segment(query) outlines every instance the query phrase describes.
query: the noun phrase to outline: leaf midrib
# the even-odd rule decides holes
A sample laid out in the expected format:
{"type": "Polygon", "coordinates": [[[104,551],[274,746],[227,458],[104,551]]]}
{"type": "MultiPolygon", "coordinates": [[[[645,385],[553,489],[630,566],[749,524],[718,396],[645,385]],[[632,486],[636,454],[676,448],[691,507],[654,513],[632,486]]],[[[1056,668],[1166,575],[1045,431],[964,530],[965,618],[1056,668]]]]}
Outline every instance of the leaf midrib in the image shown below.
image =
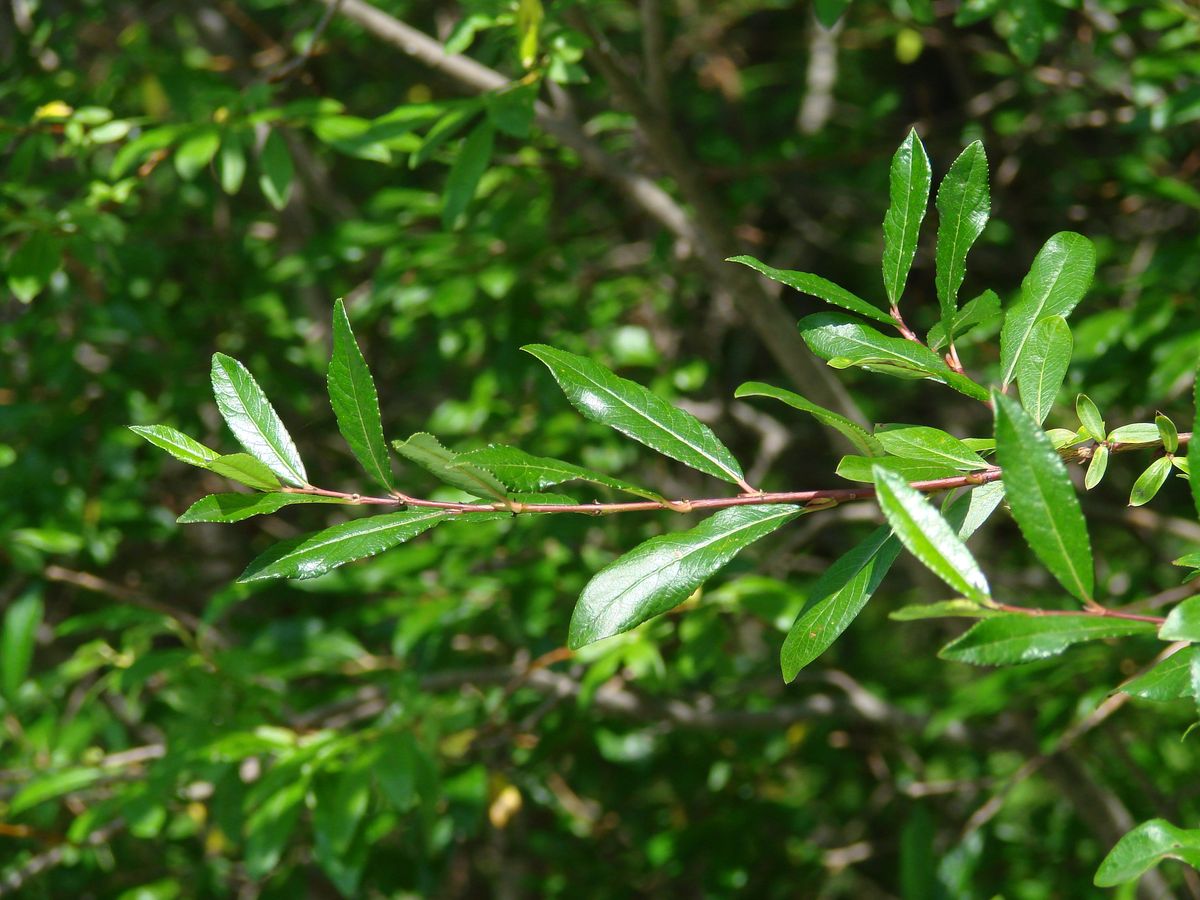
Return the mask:
{"type": "MultiPolygon", "coordinates": [[[[269,437],[250,410],[248,402],[239,387],[238,380],[230,371],[222,359],[219,363],[234,394],[241,405],[241,412],[266,444],[276,455],[278,460],[297,481],[302,486],[307,485],[307,479],[305,475],[296,469],[292,462],[288,458],[287,448],[269,437]]],[[[241,371],[236,375],[243,375],[241,371]]]]}
{"type": "MultiPolygon", "coordinates": [[[[381,459],[376,453],[381,448],[372,441],[372,435],[368,433],[363,407],[359,400],[358,381],[355,368],[350,363],[353,354],[357,352],[357,361],[365,368],[365,359],[354,345],[354,349],[345,348],[345,356],[341,363],[350,389],[342,388],[343,394],[348,394],[357,415],[357,420],[368,455],[377,470],[373,474],[386,486],[390,485],[390,478],[386,476],[388,470],[386,452],[381,459]]],[[[353,343],[352,332],[346,335],[346,339],[353,343]]],[[[381,427],[378,436],[381,441],[384,440],[381,427]]],[[[365,374],[368,379],[371,375],[365,374]]]]}

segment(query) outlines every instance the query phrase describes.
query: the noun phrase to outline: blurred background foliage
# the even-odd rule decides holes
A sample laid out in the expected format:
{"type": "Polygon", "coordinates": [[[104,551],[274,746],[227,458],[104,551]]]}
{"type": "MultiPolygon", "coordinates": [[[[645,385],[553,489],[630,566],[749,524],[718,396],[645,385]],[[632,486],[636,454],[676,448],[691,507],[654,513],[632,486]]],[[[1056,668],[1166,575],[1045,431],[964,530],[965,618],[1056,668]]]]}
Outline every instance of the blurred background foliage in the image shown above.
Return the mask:
{"type": "MultiPolygon", "coordinates": [[[[1085,386],[1112,424],[1186,412],[1200,340],[1198,213],[1200,206],[1200,8],[1189,2],[935,0],[468,2],[217,0],[205,3],[14,0],[0,8],[0,226],[5,279],[0,321],[0,893],[33,897],[340,896],[1089,897],[1095,864],[1132,823],[1158,814],[1186,826],[1200,817],[1186,705],[1134,701],[1093,729],[1088,714],[1155,652],[1149,640],[1086,648],[1051,662],[991,672],[935,659],[958,623],[887,621],[890,608],[943,595],[915,566],[901,567],[844,639],[789,688],[778,675],[778,645],[816,575],[874,524],[874,510],[853,507],[805,519],[744,556],[683,609],[569,658],[562,648],[573,599],[593,571],[643,537],[679,526],[664,516],[520,520],[448,529],[309,583],[231,587],[243,564],[272,541],[339,521],[345,511],[320,505],[231,526],[175,526],[174,516],[222,482],[150,450],[123,426],[161,421],[231,451],[208,391],[208,355],[233,353],[255,372],[325,487],[354,491],[366,483],[341,443],[323,393],[332,300],[343,296],[378,382],[389,438],[429,429],[457,450],[500,441],[622,475],[675,496],[706,496],[714,486],[577,417],[520,344],[536,340],[590,355],[696,412],[742,456],[750,481],[775,490],[833,486],[838,449],[811,421],[730,397],[737,383],[759,377],[877,421],[928,423],[966,436],[987,434],[985,412],[948,393],[841,372],[849,396],[807,354],[792,325],[817,302],[773,293],[720,260],[743,250],[875,298],[889,155],[915,123],[940,173],[968,140],[983,138],[992,164],[993,218],[973,254],[964,295],[990,287],[1009,298],[1044,238],[1067,227],[1093,238],[1101,256],[1095,285],[1075,319],[1075,363],[1050,426],[1075,427],[1066,401],[1085,386]],[[450,56],[429,55],[396,22],[443,41],[450,56]]],[[[1186,596],[1170,563],[1200,539],[1181,485],[1137,511],[1123,506],[1138,466],[1114,459],[1108,481],[1086,498],[1104,591],[1119,601],[1186,596]]],[[[1008,524],[995,523],[975,540],[997,591],[1061,603],[1008,524]]],[[[921,331],[936,321],[931,254],[921,251],[910,282],[909,322],[921,331]]],[[[1141,882],[1147,896],[1200,896],[1197,878],[1170,866],[1141,882]]],[[[994,332],[966,340],[969,368],[995,366],[994,332]]],[[[402,470],[405,490],[432,490],[418,470],[402,470]]]]}

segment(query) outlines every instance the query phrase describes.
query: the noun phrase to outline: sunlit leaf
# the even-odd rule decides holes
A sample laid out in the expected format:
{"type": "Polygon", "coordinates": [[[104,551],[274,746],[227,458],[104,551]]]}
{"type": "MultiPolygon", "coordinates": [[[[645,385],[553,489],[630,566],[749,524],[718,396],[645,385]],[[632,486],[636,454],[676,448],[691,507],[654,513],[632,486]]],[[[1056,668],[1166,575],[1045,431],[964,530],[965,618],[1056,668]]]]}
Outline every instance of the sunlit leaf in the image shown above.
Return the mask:
{"type": "Polygon", "coordinates": [[[230,429],[245,449],[286,483],[296,486],[307,486],[307,475],[295,445],[279,417],[250,373],[239,361],[217,352],[212,359],[212,383],[217,406],[230,429]]]}
{"type": "Polygon", "coordinates": [[[884,239],[883,278],[888,299],[893,306],[898,305],[916,252],[919,229],[927,210],[932,174],[929,160],[922,143],[913,129],[901,144],[892,159],[890,171],[890,204],[883,223],[884,239]]]}
{"type": "Polygon", "coordinates": [[[387,490],[392,490],[391,466],[384,437],[377,393],[373,379],[353,334],[343,301],[339,299],[335,304],[333,319],[333,350],[327,373],[328,392],[341,434],[366,472],[387,490]]]}
{"type": "Polygon", "coordinates": [[[196,523],[233,523],[255,516],[273,513],[286,506],[298,504],[326,504],[347,502],[339,498],[292,493],[262,493],[256,494],[222,493],[207,496],[193,503],[176,521],[181,524],[196,523]]]}
{"type": "Polygon", "coordinates": [[[943,659],[979,665],[1007,665],[1032,661],[1056,655],[1081,642],[1140,634],[1153,634],[1154,626],[1150,623],[1077,614],[1063,615],[1041,615],[1007,614],[984,619],[942,649],[939,654],[943,659]]]}
{"type": "Polygon", "coordinates": [[[402,456],[419,465],[444,482],[476,496],[502,501],[507,494],[506,487],[493,474],[479,466],[460,460],[459,455],[447,449],[433,436],[427,433],[416,433],[405,441],[393,441],[393,448],[402,456]]]}
{"type": "Polygon", "coordinates": [[[869,456],[881,456],[885,452],[877,439],[863,427],[843,416],[819,406],[794,392],[759,382],[745,382],[736,389],[734,396],[740,398],[756,396],[767,397],[778,400],[800,411],[807,412],[823,424],[834,429],[845,436],[854,446],[869,456]]]}
{"type": "Polygon", "coordinates": [[[1062,385],[1070,363],[1073,347],[1071,330],[1062,316],[1049,316],[1036,323],[1030,334],[1023,353],[1018,358],[1016,370],[1016,381],[1019,387],[1022,404],[1039,425],[1044,422],[1062,385]]]}
{"type": "Polygon", "coordinates": [[[967,253],[984,228],[990,213],[990,197],[986,154],[981,141],[975,141],[966,147],[951,166],[938,188],[936,201],[939,218],[937,233],[935,285],[944,329],[950,333],[956,312],[958,292],[965,278],[967,253]]]}
{"type": "Polygon", "coordinates": [[[779,269],[769,266],[750,256],[742,255],[727,260],[745,265],[773,280],[804,293],[885,324],[893,324],[893,320],[889,314],[870,303],[822,277],[809,273],[779,269]]]}
{"type": "Polygon", "coordinates": [[[1094,883],[1100,887],[1114,887],[1137,878],[1166,859],[1176,859],[1194,868],[1200,868],[1200,829],[1182,829],[1163,819],[1152,819],[1138,825],[1123,836],[1103,860],[1094,878],[1094,883]]]}

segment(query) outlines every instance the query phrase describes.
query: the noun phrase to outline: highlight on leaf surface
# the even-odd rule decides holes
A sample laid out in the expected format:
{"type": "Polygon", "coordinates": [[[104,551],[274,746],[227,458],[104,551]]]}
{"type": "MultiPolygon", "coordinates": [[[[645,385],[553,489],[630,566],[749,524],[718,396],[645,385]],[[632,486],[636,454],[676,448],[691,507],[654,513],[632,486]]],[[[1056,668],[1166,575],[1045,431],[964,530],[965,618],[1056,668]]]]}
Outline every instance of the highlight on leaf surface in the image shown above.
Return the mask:
{"type": "Polygon", "coordinates": [[[337,420],[339,431],[364,470],[386,490],[392,490],[391,465],[384,436],[376,388],[366,362],[353,334],[343,301],[339,299],[335,303],[333,317],[333,350],[327,372],[328,394],[337,420]]]}
{"type": "Polygon", "coordinates": [[[1153,635],[1154,627],[1152,623],[1082,615],[1044,615],[1006,614],[987,618],[975,625],[964,634],[945,646],[939,653],[940,658],[978,665],[1008,665],[1033,661],[1059,654],[1075,644],[1095,640],[1143,634],[1153,635]]]}
{"type": "Polygon", "coordinates": [[[212,385],[218,408],[230,429],[249,454],[261,462],[283,482],[295,486],[306,486],[308,482],[305,468],[294,443],[276,412],[251,374],[240,362],[224,354],[215,353],[212,362],[212,385]]]}
{"type": "Polygon", "coordinates": [[[916,252],[920,227],[927,210],[932,175],[930,163],[924,147],[915,130],[911,130],[894,155],[890,170],[890,203],[883,223],[884,249],[882,266],[885,289],[890,303],[894,306],[898,305],[916,252]]]}
{"type": "Polygon", "coordinates": [[[939,214],[935,260],[936,265],[935,284],[943,328],[950,334],[957,307],[958,292],[965,278],[967,253],[985,228],[990,212],[990,195],[986,154],[981,141],[975,141],[966,147],[951,166],[939,187],[935,203],[939,214]]]}

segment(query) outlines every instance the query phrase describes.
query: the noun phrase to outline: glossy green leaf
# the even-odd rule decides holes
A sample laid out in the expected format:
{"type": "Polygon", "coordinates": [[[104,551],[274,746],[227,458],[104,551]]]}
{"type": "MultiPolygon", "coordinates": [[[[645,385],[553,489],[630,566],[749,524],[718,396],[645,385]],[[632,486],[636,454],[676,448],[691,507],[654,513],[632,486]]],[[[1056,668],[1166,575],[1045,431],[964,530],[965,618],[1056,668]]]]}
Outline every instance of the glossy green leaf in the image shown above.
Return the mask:
{"type": "Polygon", "coordinates": [[[223,134],[216,164],[218,179],[223,191],[227,194],[232,195],[239,193],[244,181],[247,165],[245,150],[239,133],[231,130],[223,134]]]}
{"type": "Polygon", "coordinates": [[[1194,696],[1194,690],[1191,677],[1191,668],[1194,661],[1200,658],[1200,648],[1187,647],[1178,651],[1156,665],[1148,671],[1119,686],[1121,692],[1149,700],[1166,702],[1194,696]]]}
{"type": "Polygon", "coordinates": [[[813,403],[797,393],[763,383],[751,381],[743,384],[737,388],[734,394],[735,398],[743,398],[755,396],[766,397],[778,400],[798,410],[809,413],[822,424],[832,428],[842,434],[857,448],[869,456],[882,456],[885,452],[877,439],[866,429],[847,418],[813,403]]]}
{"type": "Polygon", "coordinates": [[[251,374],[239,361],[217,352],[212,359],[212,383],[217,406],[227,424],[243,447],[284,482],[296,486],[307,486],[307,475],[295,445],[272,406],[251,374]]]}
{"type": "Polygon", "coordinates": [[[1193,397],[1195,408],[1193,423],[1193,436],[1188,445],[1186,457],[1191,472],[1196,474],[1189,477],[1190,488],[1197,513],[1200,514],[1200,374],[1198,374],[1193,389],[1193,397]]]}
{"type": "Polygon", "coordinates": [[[741,466],[710,429],[690,414],[673,406],[637,383],[619,377],[599,364],[580,356],[544,345],[534,344],[523,348],[547,366],[572,404],[587,418],[609,426],[659,452],[709,475],[745,486],[741,466]]]}
{"type": "Polygon", "coordinates": [[[896,372],[908,373],[912,377],[928,378],[947,385],[974,399],[987,400],[987,391],[966,377],[952,371],[939,355],[915,342],[887,336],[853,318],[837,313],[820,313],[803,318],[799,324],[804,341],[814,353],[824,359],[859,366],[869,371],[896,372]]]}
{"type": "Polygon", "coordinates": [[[828,648],[849,626],[865,606],[889,570],[902,547],[886,525],[876,530],[864,541],[842,556],[819,577],[810,589],[805,609],[790,628],[781,650],[781,666],[784,680],[792,682],[799,672],[828,648]]]}
{"type": "Polygon", "coordinates": [[[987,468],[988,463],[959,439],[942,430],[926,426],[907,426],[885,430],[877,430],[875,436],[887,453],[897,457],[946,465],[958,470],[969,471],[987,468]]]}
{"type": "Polygon", "coordinates": [[[1039,425],[1044,422],[1061,387],[1069,366],[1073,349],[1073,341],[1070,329],[1062,316],[1049,316],[1036,323],[1031,332],[1024,351],[1017,361],[1016,380],[1024,407],[1039,425]]]}
{"type": "Polygon", "coordinates": [[[885,289],[890,303],[894,306],[898,305],[916,252],[919,230],[927,210],[932,176],[930,162],[922,143],[915,130],[911,130],[892,158],[890,170],[890,204],[883,223],[884,247],[882,266],[885,289]]]}
{"type": "Polygon", "coordinates": [[[220,454],[171,427],[163,425],[129,426],[130,430],[155,446],[166,451],[176,459],[197,467],[206,468],[208,463],[217,458],[220,454]]]}
{"type": "Polygon", "coordinates": [[[174,163],[177,173],[185,180],[191,180],[211,163],[220,143],[220,135],[215,127],[205,127],[182,142],[174,151],[174,163]]]}
{"type": "Polygon", "coordinates": [[[943,648],[938,655],[944,659],[978,665],[1006,665],[1032,661],[1056,655],[1081,642],[1140,634],[1153,634],[1153,625],[1149,623],[1084,615],[1043,615],[1005,614],[985,619],[943,648]]]}
{"type": "Polygon", "coordinates": [[[273,513],[286,506],[298,504],[313,504],[346,503],[340,498],[291,493],[263,493],[257,494],[221,493],[207,496],[193,503],[176,521],[181,524],[198,523],[233,523],[255,516],[273,513]]]}
{"type": "Polygon", "coordinates": [[[41,596],[36,589],[31,589],[9,605],[4,614],[2,635],[0,633],[0,690],[10,703],[15,701],[18,691],[28,674],[33,657],[38,629],[43,619],[44,608],[41,596]]]}
{"type": "Polygon", "coordinates": [[[1105,424],[1097,406],[1087,395],[1080,393],[1076,399],[1076,411],[1082,427],[1088,436],[1095,441],[1104,441],[1106,432],[1105,424]]]}
{"type": "Polygon", "coordinates": [[[1123,836],[1103,860],[1094,878],[1094,883],[1100,887],[1114,887],[1137,878],[1166,859],[1178,860],[1194,868],[1200,868],[1200,829],[1182,829],[1163,819],[1151,819],[1138,825],[1123,836]]]}
{"type": "Polygon", "coordinates": [[[962,475],[961,471],[947,464],[934,462],[893,457],[866,457],[847,455],[840,460],[836,470],[838,476],[850,481],[873,483],[875,477],[873,469],[877,465],[897,474],[907,482],[921,482],[962,475]]]}
{"type": "Polygon", "coordinates": [[[897,621],[911,621],[954,617],[983,618],[1001,614],[994,610],[980,605],[973,601],[965,599],[955,599],[925,604],[915,604],[902,607],[889,613],[888,618],[897,621]]]}
{"type": "Polygon", "coordinates": [[[380,553],[413,538],[445,520],[448,514],[440,510],[415,509],[406,511],[372,516],[340,524],[316,533],[295,538],[278,543],[254,560],[237,580],[242,583],[279,578],[302,579],[316,577],[344,564],[380,553]]]}
{"type": "Polygon", "coordinates": [[[435,437],[427,433],[416,433],[405,441],[393,441],[393,448],[402,456],[419,465],[440,480],[476,496],[502,501],[507,493],[506,487],[490,472],[476,465],[461,461],[458,454],[445,448],[435,437]]]}
{"type": "Polygon", "coordinates": [[[1002,384],[1007,385],[1016,377],[1018,361],[1024,353],[1034,326],[1045,317],[1057,315],[1067,317],[1088,289],[1094,273],[1096,256],[1094,246],[1087,238],[1072,232],[1061,232],[1051,237],[1040,250],[1022,284],[1019,298],[1007,314],[1001,332],[1001,358],[1002,384]]]}
{"type": "Polygon", "coordinates": [[[220,456],[208,462],[205,467],[212,472],[259,491],[276,491],[281,487],[281,483],[274,473],[259,460],[245,453],[238,453],[220,456]]]}
{"type": "Polygon", "coordinates": [[[442,217],[443,227],[448,229],[454,227],[474,197],[480,181],[490,162],[494,145],[495,129],[491,122],[485,119],[478,124],[465,139],[449,172],[444,193],[442,217]]]}
{"type": "Polygon", "coordinates": [[[493,445],[488,447],[459,454],[452,466],[475,465],[495,475],[501,482],[517,491],[535,492],[566,482],[578,480],[607,487],[647,499],[658,501],[662,499],[659,494],[622,480],[556,459],[532,455],[518,448],[493,445]]]}
{"type": "Polygon", "coordinates": [[[1089,462],[1084,481],[1085,489],[1091,490],[1100,483],[1106,472],[1110,454],[1109,447],[1103,443],[1095,447],[1092,457],[1089,462]]]}
{"type": "Polygon", "coordinates": [[[875,472],[875,482],[878,503],[893,531],[908,550],[956,592],[981,603],[989,599],[990,589],[986,579],[973,556],[938,510],[919,492],[909,486],[904,478],[877,465],[875,472]]]}
{"type": "Polygon", "coordinates": [[[1152,500],[1165,483],[1170,473],[1172,464],[1170,459],[1166,457],[1161,457],[1154,460],[1137,478],[1132,488],[1128,505],[1132,507],[1142,506],[1152,500]]]}
{"type": "Polygon", "coordinates": [[[1004,498],[1004,484],[1000,481],[994,481],[987,484],[972,488],[966,495],[955,500],[943,513],[947,520],[954,527],[959,538],[965,541],[971,537],[990,517],[998,507],[1004,498]]]}
{"type": "Polygon", "coordinates": [[[1179,444],[1177,428],[1169,418],[1162,414],[1156,414],[1155,423],[1165,452],[1169,454],[1174,454],[1178,449],[1179,444]]]}
{"type": "Polygon", "coordinates": [[[364,470],[388,491],[392,489],[391,465],[384,437],[376,387],[364,357],[355,340],[343,302],[340,298],[335,304],[333,316],[333,350],[327,373],[328,392],[340,432],[364,470]]]}
{"type": "Polygon", "coordinates": [[[996,453],[1012,514],[1029,546],[1060,583],[1078,599],[1092,599],[1094,581],[1092,552],[1085,522],[1065,465],[1038,424],[1011,398],[993,391],[997,448],[996,453]]]}
{"type": "Polygon", "coordinates": [[[981,141],[975,141],[966,147],[951,166],[939,187],[935,201],[939,216],[935,257],[935,286],[940,308],[940,320],[947,333],[951,330],[957,308],[958,293],[965,278],[967,253],[984,228],[990,213],[990,199],[987,158],[981,141]]]}
{"type": "Polygon", "coordinates": [[[735,262],[748,266],[766,277],[806,294],[888,325],[895,323],[889,314],[881,309],[822,277],[809,273],[778,269],[765,264],[751,256],[743,255],[729,258],[728,262],[735,262]]]}
{"type": "Polygon", "coordinates": [[[805,512],[801,507],[780,504],[735,506],[721,510],[691,529],[650,539],[603,568],[586,585],[575,607],[570,626],[568,644],[572,650],[626,631],[677,606],[744,548],[805,512]]]}
{"type": "Polygon", "coordinates": [[[1192,597],[1184,600],[1171,609],[1165,620],[1159,629],[1159,637],[1168,641],[1187,641],[1200,644],[1200,597],[1192,597]]]}
{"type": "MultiPolygon", "coordinates": [[[[994,290],[988,289],[965,304],[955,313],[949,333],[957,340],[979,326],[994,323],[1002,317],[1001,300],[994,290]]],[[[932,350],[940,350],[948,345],[947,332],[943,323],[939,320],[927,332],[927,343],[932,350]]]]}
{"type": "Polygon", "coordinates": [[[290,195],[294,173],[294,165],[285,140],[277,130],[271,130],[262,148],[259,158],[259,186],[269,203],[277,210],[282,210],[287,204],[290,195]]]}
{"type": "Polygon", "coordinates": [[[1156,425],[1149,423],[1137,423],[1120,426],[1112,430],[1108,435],[1108,441],[1113,443],[1132,444],[1157,444],[1161,439],[1156,425]]]}
{"type": "Polygon", "coordinates": [[[1192,552],[1173,560],[1172,564],[1178,566],[1200,568],[1200,552],[1192,552]]]}

